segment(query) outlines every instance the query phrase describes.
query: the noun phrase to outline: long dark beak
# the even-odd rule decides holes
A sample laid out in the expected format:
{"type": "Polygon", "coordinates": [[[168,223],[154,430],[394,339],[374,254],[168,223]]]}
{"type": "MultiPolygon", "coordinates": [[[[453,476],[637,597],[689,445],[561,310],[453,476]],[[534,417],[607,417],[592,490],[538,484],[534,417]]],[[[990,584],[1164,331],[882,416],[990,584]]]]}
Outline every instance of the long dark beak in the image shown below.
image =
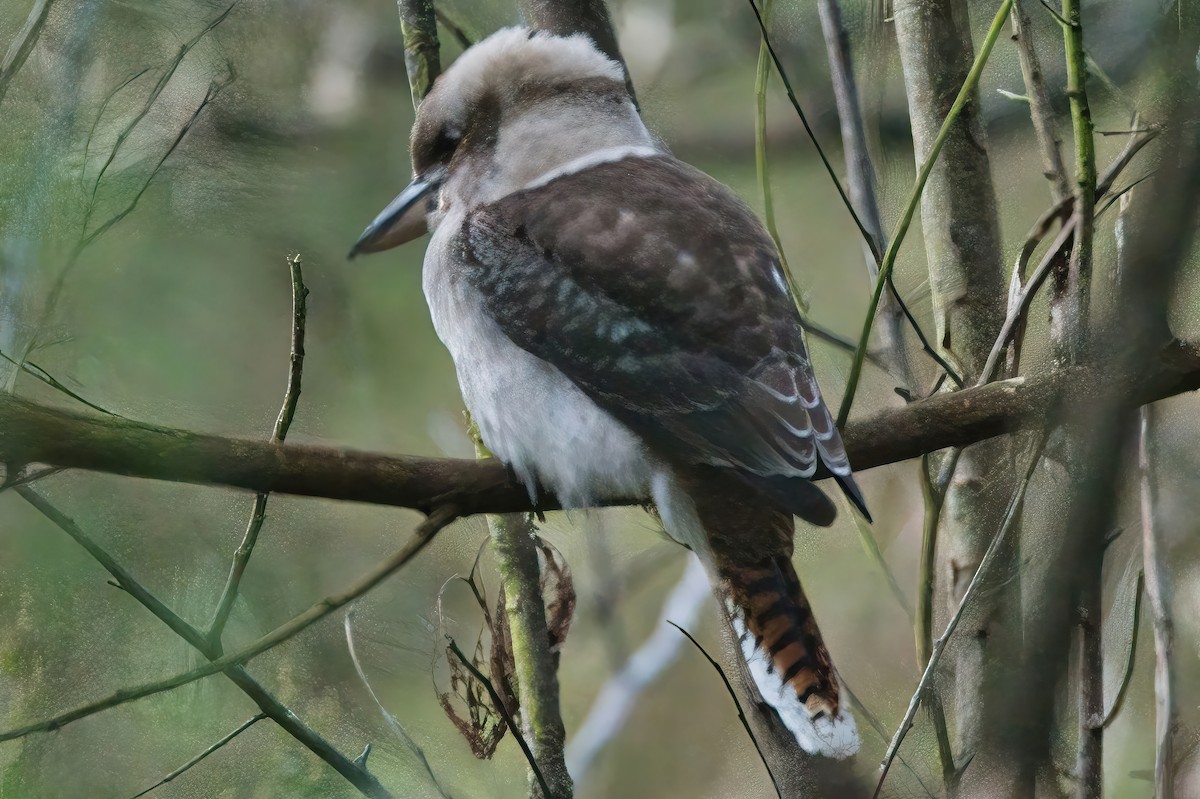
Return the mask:
{"type": "Polygon", "coordinates": [[[351,259],[360,254],[377,252],[393,248],[409,242],[428,232],[426,219],[427,201],[440,186],[443,178],[440,173],[435,176],[417,178],[389,203],[385,208],[367,227],[356,242],[347,256],[351,259]]]}

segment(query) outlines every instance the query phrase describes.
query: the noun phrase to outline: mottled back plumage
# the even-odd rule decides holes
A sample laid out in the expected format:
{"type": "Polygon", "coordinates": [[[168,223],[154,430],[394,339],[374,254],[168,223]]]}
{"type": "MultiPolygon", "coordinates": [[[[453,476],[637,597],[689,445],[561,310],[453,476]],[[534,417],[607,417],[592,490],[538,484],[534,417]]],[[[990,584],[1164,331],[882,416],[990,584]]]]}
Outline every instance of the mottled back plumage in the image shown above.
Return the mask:
{"type": "Polygon", "coordinates": [[[798,317],[773,244],[752,212],[723,185],[672,157],[628,158],[567,174],[535,188],[517,192],[468,212],[455,246],[461,248],[469,277],[495,321],[516,344],[555,366],[674,463],[726,466],[812,523],[831,523],[835,509],[808,481],[820,462],[841,480],[857,503],[863,504],[852,478],[845,450],[809,365],[798,317]]]}

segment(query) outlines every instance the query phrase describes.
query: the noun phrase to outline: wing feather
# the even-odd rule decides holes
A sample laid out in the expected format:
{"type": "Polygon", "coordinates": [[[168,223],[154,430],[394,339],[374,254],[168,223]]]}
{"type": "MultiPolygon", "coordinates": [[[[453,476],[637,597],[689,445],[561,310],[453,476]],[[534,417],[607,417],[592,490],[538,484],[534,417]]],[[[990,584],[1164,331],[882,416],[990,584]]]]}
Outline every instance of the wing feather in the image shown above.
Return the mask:
{"type": "Polygon", "coordinates": [[[558,368],[599,404],[640,434],[650,446],[672,458],[733,469],[770,490],[814,474],[820,461],[861,505],[844,447],[809,366],[797,314],[786,288],[774,246],[751,211],[720,183],[668,156],[612,162],[562,177],[471,211],[457,240],[468,281],[479,291],[490,314],[515,343],[558,368]]]}

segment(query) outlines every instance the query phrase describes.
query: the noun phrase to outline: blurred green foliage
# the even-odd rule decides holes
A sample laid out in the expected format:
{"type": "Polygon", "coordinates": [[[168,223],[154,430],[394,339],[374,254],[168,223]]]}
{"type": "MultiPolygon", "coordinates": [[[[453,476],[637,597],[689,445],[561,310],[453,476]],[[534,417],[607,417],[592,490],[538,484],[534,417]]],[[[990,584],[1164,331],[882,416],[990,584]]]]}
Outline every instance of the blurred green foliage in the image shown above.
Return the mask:
{"type": "MultiPolygon", "coordinates": [[[[343,255],[363,226],[408,178],[407,133],[412,117],[393,2],[245,0],[186,54],[151,105],[146,102],[182,47],[229,6],[209,0],[81,0],[55,4],[40,40],[0,107],[0,350],[18,359],[24,354],[80,395],[124,415],[166,425],[266,438],[284,388],[290,315],[287,253],[302,252],[311,293],[305,386],[291,440],[409,453],[470,456],[452,366],[431,329],[420,287],[420,244],[348,265],[343,255]],[[230,79],[166,160],[154,170],[214,83],[230,79]],[[136,208],[80,252],[79,243],[128,204],[154,175],[136,208]],[[148,106],[105,169],[124,129],[148,106]]],[[[119,590],[83,551],[11,492],[0,494],[0,724],[9,728],[197,663],[198,656],[119,590]]],[[[742,2],[627,0],[612,4],[647,119],[671,147],[758,204],[752,142],[757,31],[742,2]]],[[[358,603],[355,640],[374,689],[424,749],[439,777],[456,797],[519,796],[525,788],[524,761],[508,737],[493,762],[476,762],[438,706],[434,689],[438,592],[450,577],[468,571],[486,531],[473,519],[446,530],[415,565],[358,603]]],[[[254,714],[253,705],[222,677],[213,678],[0,747],[0,797],[122,797],[153,783],[254,714]]],[[[81,474],[55,475],[38,486],[182,616],[202,626],[212,612],[252,499],[241,492],[81,474]]],[[[723,690],[702,657],[685,648],[579,787],[581,797],[770,796],[770,786],[723,690]]],[[[684,559],[644,513],[614,511],[551,516],[545,531],[577,572],[579,614],[562,656],[563,712],[569,734],[580,725],[600,688],[653,626],[684,559]]],[[[276,496],[230,624],[229,642],[244,643],[347,583],[396,547],[418,520],[414,512],[276,496]]],[[[886,725],[899,718],[916,677],[910,625],[844,520],[830,530],[801,530],[796,561],[844,678],[886,725]]],[[[783,245],[820,322],[853,336],[869,294],[860,241],[776,85],[767,130],[783,245]]],[[[331,620],[252,662],[250,671],[351,757],[371,741],[370,768],[398,796],[435,796],[417,763],[387,726],[354,673],[339,626],[331,620]]],[[[154,795],[162,797],[335,797],[356,795],[340,776],[265,721],[154,795]]],[[[869,2],[846,2],[889,226],[911,184],[913,166],[895,54],[869,2]]],[[[1021,89],[1014,52],[1000,47],[983,84],[1010,253],[1049,199],[1020,105],[999,97],[995,88],[1021,89]]],[[[864,477],[887,558],[908,591],[915,582],[920,504],[914,466],[901,464],[864,477]]],[[[779,3],[776,31],[802,100],[836,156],[836,125],[815,12],[807,3],[779,3]]],[[[1130,699],[1108,738],[1112,796],[1146,790],[1128,773],[1149,763],[1149,663],[1143,650],[1130,699]]],[[[517,19],[509,2],[456,0],[443,8],[474,37],[517,19]]],[[[899,258],[897,280],[919,314],[929,316],[921,242],[913,235],[899,258]]],[[[1119,77],[1137,41],[1117,33],[1126,12],[1107,5],[1113,24],[1088,38],[1119,77]]],[[[446,588],[444,623],[459,640],[473,642],[480,622],[464,587],[446,588]]],[[[838,397],[847,355],[816,344],[814,359],[827,395],[838,397]]],[[[938,782],[929,734],[918,729],[905,747],[906,758],[927,783],[938,782]]],[[[1165,490],[1172,518],[1196,517],[1195,478],[1177,477],[1165,490]]],[[[54,404],[69,401],[29,376],[0,364],[0,382],[54,404]]],[[[885,374],[867,373],[859,410],[897,403],[885,374]]],[[[12,0],[0,6],[0,50],[20,30],[31,3],[12,0]]],[[[1195,474],[1195,454],[1167,442],[1175,474],[1195,474]]],[[[1126,124],[1121,104],[1100,98],[1100,128],[1126,124]]],[[[868,731],[859,767],[869,775],[885,743],[868,731]]],[[[912,771],[893,776],[899,797],[921,793],[912,771]]],[[[1181,320],[1195,334],[1196,300],[1183,298],[1181,320]]],[[[697,635],[721,649],[711,612],[697,635]]],[[[1187,416],[1190,399],[1169,404],[1168,415],[1187,416]]],[[[1194,622],[1182,620],[1184,643],[1195,640],[1194,622]]],[[[1098,257],[1112,260],[1111,240],[1103,240],[1098,257]]],[[[1101,161],[1120,143],[1103,139],[1101,161]]]]}

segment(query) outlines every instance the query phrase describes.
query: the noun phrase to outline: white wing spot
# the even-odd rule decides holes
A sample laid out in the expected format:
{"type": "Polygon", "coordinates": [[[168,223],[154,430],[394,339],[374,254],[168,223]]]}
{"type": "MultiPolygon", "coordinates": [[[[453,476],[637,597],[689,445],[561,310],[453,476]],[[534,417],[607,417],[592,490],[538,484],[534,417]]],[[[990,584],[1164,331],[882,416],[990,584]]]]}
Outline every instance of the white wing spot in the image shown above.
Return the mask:
{"type": "Polygon", "coordinates": [[[788,287],[781,270],[777,268],[771,271],[776,286],[781,293],[788,294],[788,287]]]}

